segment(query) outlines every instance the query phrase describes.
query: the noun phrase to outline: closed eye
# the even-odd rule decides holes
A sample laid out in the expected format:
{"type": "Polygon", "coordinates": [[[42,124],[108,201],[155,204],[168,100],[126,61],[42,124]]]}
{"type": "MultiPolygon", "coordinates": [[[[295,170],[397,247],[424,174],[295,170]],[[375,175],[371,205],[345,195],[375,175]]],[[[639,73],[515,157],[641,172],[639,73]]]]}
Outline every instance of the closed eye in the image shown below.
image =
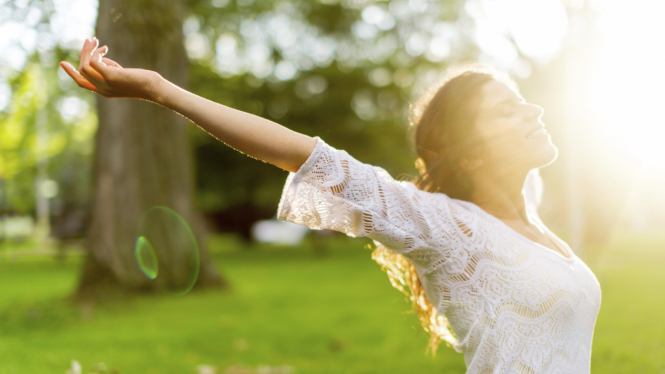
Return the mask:
{"type": "Polygon", "coordinates": [[[521,97],[517,100],[507,100],[497,105],[497,107],[499,115],[504,116],[509,116],[514,114],[517,106],[521,104],[525,104],[527,102],[521,97]]]}

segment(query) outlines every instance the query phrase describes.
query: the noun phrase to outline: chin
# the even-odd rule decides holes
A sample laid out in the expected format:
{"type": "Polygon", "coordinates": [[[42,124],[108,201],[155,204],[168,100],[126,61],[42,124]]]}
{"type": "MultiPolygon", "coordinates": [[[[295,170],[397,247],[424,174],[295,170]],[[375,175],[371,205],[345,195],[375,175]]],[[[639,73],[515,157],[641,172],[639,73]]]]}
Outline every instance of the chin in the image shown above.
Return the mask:
{"type": "Polygon", "coordinates": [[[548,146],[541,148],[541,152],[538,156],[538,168],[544,167],[549,165],[553,163],[557,159],[558,155],[558,148],[550,142],[548,142],[548,146]]]}

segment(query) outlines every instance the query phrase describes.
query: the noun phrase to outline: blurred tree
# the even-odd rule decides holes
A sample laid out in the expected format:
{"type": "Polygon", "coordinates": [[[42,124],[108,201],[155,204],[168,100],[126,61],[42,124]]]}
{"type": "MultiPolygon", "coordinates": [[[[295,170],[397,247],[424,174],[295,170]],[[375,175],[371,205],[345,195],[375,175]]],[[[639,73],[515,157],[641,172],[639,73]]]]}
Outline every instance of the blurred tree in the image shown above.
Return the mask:
{"type": "MultiPolygon", "coordinates": [[[[140,217],[151,207],[159,205],[173,209],[191,224],[200,245],[201,265],[197,286],[219,286],[225,284],[206,251],[204,227],[193,205],[193,183],[192,162],[187,133],[187,123],[185,119],[166,109],[144,101],[119,99],[110,100],[97,95],[99,123],[96,139],[94,166],[94,188],[91,223],[87,244],[88,255],[79,284],[79,297],[94,298],[107,286],[136,290],[167,288],[179,279],[184,279],[182,272],[187,270],[178,261],[160,263],[160,273],[170,274],[158,282],[149,280],[137,269],[134,249],[140,217]]],[[[100,0],[96,30],[96,36],[110,48],[110,56],[122,65],[156,70],[167,79],[182,87],[187,87],[188,60],[183,45],[182,24],[186,9],[183,1],[169,0],[100,0]]]]}

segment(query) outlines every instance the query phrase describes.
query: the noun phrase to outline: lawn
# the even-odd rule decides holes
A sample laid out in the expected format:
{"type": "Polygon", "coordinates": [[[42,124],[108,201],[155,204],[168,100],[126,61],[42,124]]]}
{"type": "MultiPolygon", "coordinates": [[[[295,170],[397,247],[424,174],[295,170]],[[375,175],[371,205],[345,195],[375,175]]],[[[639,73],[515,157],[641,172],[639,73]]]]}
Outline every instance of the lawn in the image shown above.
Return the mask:
{"type": "MultiPolygon", "coordinates": [[[[92,311],[82,311],[63,301],[76,283],[81,256],[71,256],[62,262],[46,257],[0,260],[0,374],[65,373],[72,360],[78,360],[87,374],[98,362],[119,373],[197,373],[198,365],[209,365],[224,373],[464,373],[463,356],[442,345],[436,357],[423,354],[428,340],[401,294],[390,286],[386,276],[371,259],[366,240],[338,237],[332,241],[329,256],[319,257],[309,249],[263,246],[247,250],[222,237],[217,237],[211,245],[216,263],[233,285],[231,292],[200,291],[181,296],[161,295],[137,298],[97,307],[92,311]]],[[[610,246],[590,251],[587,262],[602,283],[603,299],[594,337],[592,373],[665,373],[665,333],[663,289],[665,285],[665,238],[619,238],[610,246]]]]}

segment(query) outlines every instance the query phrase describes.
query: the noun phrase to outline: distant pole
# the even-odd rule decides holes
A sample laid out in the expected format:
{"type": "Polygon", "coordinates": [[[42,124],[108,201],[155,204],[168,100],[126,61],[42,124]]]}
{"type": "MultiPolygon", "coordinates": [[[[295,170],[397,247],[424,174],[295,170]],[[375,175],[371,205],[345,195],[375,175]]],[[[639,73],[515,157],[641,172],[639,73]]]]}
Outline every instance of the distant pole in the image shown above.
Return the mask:
{"type": "Polygon", "coordinates": [[[564,75],[566,82],[566,106],[567,110],[565,132],[569,149],[565,158],[566,172],[566,190],[568,205],[568,224],[569,240],[571,248],[579,257],[583,257],[584,253],[585,231],[585,215],[579,173],[578,161],[579,157],[579,144],[575,132],[576,125],[580,125],[582,117],[576,108],[582,98],[574,82],[579,82],[580,75],[580,44],[573,47],[565,56],[564,75]]]}
{"type": "MultiPolygon", "coordinates": [[[[7,215],[7,203],[6,205],[7,197],[7,192],[6,183],[5,179],[0,176],[0,247],[6,239],[6,232],[5,228],[7,215]]],[[[0,249],[0,254],[2,253],[1,248],[0,249]]]]}
{"type": "Polygon", "coordinates": [[[570,146],[569,155],[566,159],[567,178],[566,189],[569,203],[568,216],[570,238],[569,240],[571,247],[578,257],[584,257],[585,227],[585,215],[583,203],[582,194],[580,190],[581,186],[579,179],[579,168],[576,161],[577,151],[577,147],[574,134],[569,124],[567,131],[567,135],[570,146]]]}
{"type": "MultiPolygon", "coordinates": [[[[50,221],[49,200],[45,193],[44,188],[48,179],[48,135],[47,112],[47,93],[43,91],[43,96],[35,124],[37,141],[36,154],[37,161],[36,194],[36,222],[37,220],[35,236],[42,242],[48,239],[50,232],[50,221]]],[[[38,72],[39,79],[36,79],[42,87],[47,87],[46,82],[39,67],[38,72]]]]}
{"type": "MultiPolygon", "coordinates": [[[[570,245],[577,256],[583,257],[584,248],[585,224],[583,203],[580,188],[578,160],[579,154],[579,143],[576,139],[575,128],[583,126],[581,113],[578,108],[584,97],[580,79],[583,75],[582,63],[585,56],[583,43],[579,28],[570,27],[569,39],[572,43],[564,57],[564,76],[566,87],[565,95],[566,121],[565,131],[568,150],[565,158],[566,172],[566,190],[568,206],[568,228],[570,245]]],[[[572,23],[575,17],[581,17],[581,12],[573,11],[569,14],[572,23]]]]}
{"type": "Polygon", "coordinates": [[[568,197],[568,218],[571,248],[579,257],[583,257],[585,253],[586,233],[586,224],[583,194],[580,173],[580,158],[579,129],[592,121],[588,106],[590,80],[589,75],[594,64],[594,49],[598,43],[595,28],[595,16],[587,1],[581,8],[570,15],[571,20],[577,27],[571,27],[571,45],[564,57],[564,75],[566,83],[566,102],[567,114],[566,137],[569,148],[566,160],[567,178],[566,189],[568,197]]]}

